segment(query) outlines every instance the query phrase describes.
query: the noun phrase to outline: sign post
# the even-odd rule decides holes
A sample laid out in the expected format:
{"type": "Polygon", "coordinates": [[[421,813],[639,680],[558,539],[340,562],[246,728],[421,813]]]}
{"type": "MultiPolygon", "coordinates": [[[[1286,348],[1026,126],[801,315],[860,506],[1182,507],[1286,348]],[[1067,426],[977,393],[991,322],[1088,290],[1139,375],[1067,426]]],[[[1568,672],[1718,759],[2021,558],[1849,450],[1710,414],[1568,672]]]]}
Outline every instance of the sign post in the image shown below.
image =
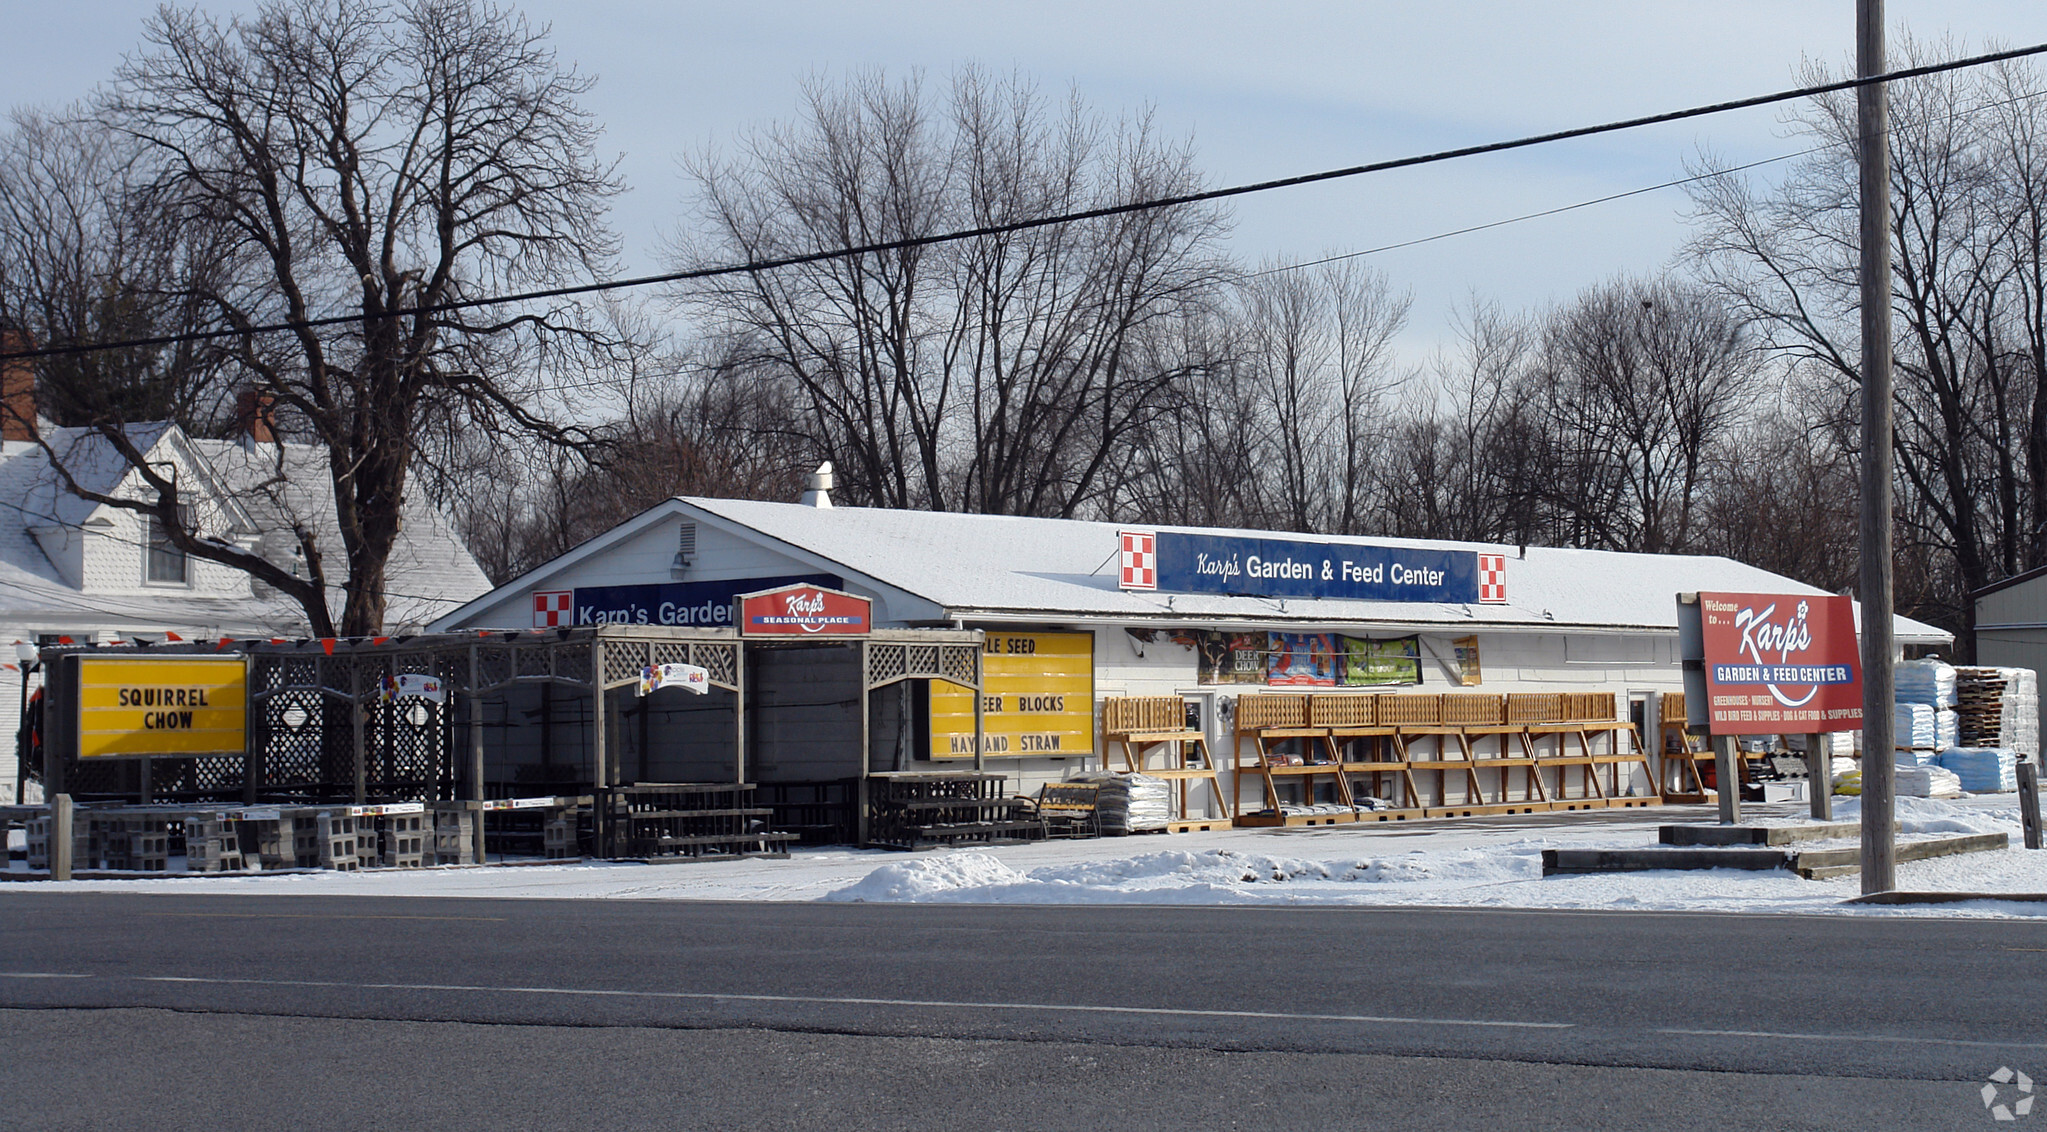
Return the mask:
{"type": "MultiPolygon", "coordinates": [[[[1831,769],[1823,750],[1825,733],[1863,727],[1861,672],[1852,599],[1836,596],[1704,592],[1679,596],[1679,618],[1689,723],[1714,735],[1720,819],[1724,824],[1739,823],[1738,736],[1805,734],[1814,816],[1831,813],[1823,792],[1831,790],[1831,769]]],[[[1888,765],[1888,751],[1873,754],[1888,765]]]]}

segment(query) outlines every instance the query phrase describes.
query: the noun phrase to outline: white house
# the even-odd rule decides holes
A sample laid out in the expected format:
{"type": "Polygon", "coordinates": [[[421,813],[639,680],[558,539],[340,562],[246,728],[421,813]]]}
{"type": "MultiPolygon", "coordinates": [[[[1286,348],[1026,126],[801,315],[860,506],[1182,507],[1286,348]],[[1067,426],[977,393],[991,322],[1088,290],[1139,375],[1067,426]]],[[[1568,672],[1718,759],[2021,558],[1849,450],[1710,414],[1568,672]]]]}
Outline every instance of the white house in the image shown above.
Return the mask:
{"type": "MultiPolygon", "coordinates": [[[[152,516],[87,501],[67,489],[43,447],[11,416],[0,449],[0,644],[121,641],[307,635],[307,620],[299,606],[241,571],[187,556],[163,539],[152,516]]],[[[342,555],[324,452],[308,446],[267,442],[192,439],[174,425],[161,423],[135,427],[129,435],[152,463],[175,477],[202,531],[290,566],[295,554],[294,522],[309,524],[327,551],[331,578],[342,555]]],[[[422,501],[408,501],[406,520],[390,564],[388,629],[395,633],[416,629],[490,587],[447,517],[422,501]]],[[[147,498],[141,477],[97,433],[44,426],[37,431],[82,488],[117,497],[147,498]]],[[[0,805],[16,800],[16,750],[23,675],[8,651],[7,686],[0,689],[0,730],[8,738],[0,757],[0,805]]],[[[329,604],[338,613],[342,597],[337,588],[329,604]]]]}

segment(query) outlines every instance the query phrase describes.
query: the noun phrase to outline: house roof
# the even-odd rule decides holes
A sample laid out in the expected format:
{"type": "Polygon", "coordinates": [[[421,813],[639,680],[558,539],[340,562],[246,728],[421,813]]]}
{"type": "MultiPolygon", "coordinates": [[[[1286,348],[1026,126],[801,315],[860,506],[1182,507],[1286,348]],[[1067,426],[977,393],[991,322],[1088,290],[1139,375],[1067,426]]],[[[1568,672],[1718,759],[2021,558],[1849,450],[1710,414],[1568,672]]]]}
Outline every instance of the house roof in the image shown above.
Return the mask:
{"type": "MultiPolygon", "coordinates": [[[[1411,603],[1126,591],[1117,586],[1117,533],[1132,524],[850,507],[824,509],[795,504],[690,497],[677,501],[692,512],[753,532],[865,578],[926,598],[956,617],[1072,617],[1189,622],[1323,623],[1372,622],[1457,629],[1677,629],[1675,594],[1697,590],[1825,595],[1823,590],[1720,556],[1663,555],[1438,541],[1353,538],[1145,524],[1144,529],[1334,544],[1480,551],[1508,556],[1506,605],[1411,603]]],[[[1910,618],[1898,617],[1898,637],[1912,643],[1946,642],[1952,635],[1910,618]]]]}
{"type": "MultiPolygon", "coordinates": [[[[0,622],[26,626],[61,623],[115,623],[131,629],[304,632],[304,616],[297,603],[274,595],[258,596],[244,585],[235,594],[209,595],[202,591],[101,593],[81,590],[66,579],[33,535],[34,530],[53,527],[88,530],[99,506],[68,492],[38,444],[12,441],[0,445],[0,622]]],[[[335,548],[331,561],[342,558],[324,452],[306,445],[284,445],[285,476],[279,481],[277,445],[246,448],[236,441],[192,440],[171,424],[133,426],[130,436],[145,453],[173,445],[227,514],[230,536],[257,536],[289,526],[287,515],[309,515],[323,545],[335,548]]],[[[448,519],[425,502],[409,500],[390,566],[388,627],[420,625],[490,587],[448,519]]],[[[44,436],[82,487],[113,494],[131,472],[125,460],[97,434],[85,429],[45,429],[44,436]]]]}

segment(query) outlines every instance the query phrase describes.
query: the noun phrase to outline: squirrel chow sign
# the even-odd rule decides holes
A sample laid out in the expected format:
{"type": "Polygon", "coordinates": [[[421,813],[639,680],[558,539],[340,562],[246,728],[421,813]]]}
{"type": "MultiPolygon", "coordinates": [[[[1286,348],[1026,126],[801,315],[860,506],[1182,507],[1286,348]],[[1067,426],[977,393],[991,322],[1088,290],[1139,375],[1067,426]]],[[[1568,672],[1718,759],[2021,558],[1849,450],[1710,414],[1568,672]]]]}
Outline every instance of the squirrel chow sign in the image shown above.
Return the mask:
{"type": "Polygon", "coordinates": [[[1861,672],[1852,600],[1846,597],[1702,592],[1698,596],[1709,729],[1717,735],[1790,734],[1856,730],[1862,726],[1861,672]]]}

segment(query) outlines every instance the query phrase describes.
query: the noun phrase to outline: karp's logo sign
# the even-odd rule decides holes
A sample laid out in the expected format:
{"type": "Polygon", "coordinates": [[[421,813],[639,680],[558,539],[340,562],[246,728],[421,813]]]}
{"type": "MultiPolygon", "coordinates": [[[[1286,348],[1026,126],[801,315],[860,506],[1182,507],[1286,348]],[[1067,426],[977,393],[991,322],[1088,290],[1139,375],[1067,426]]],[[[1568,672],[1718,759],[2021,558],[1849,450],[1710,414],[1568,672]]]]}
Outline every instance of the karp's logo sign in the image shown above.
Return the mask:
{"type": "Polygon", "coordinates": [[[755,593],[739,595],[736,599],[740,632],[748,636],[866,636],[872,631],[871,601],[864,597],[811,584],[798,584],[755,593]]]}
{"type": "Polygon", "coordinates": [[[133,657],[81,656],[79,660],[79,757],[83,759],[141,757],[188,757],[245,753],[247,670],[243,657],[133,657]]]}
{"type": "Polygon", "coordinates": [[[1855,729],[1861,726],[1861,692],[1852,600],[1847,597],[1700,592],[1699,596],[1706,676],[1712,731],[1723,734],[1805,733],[1855,729]]]}

